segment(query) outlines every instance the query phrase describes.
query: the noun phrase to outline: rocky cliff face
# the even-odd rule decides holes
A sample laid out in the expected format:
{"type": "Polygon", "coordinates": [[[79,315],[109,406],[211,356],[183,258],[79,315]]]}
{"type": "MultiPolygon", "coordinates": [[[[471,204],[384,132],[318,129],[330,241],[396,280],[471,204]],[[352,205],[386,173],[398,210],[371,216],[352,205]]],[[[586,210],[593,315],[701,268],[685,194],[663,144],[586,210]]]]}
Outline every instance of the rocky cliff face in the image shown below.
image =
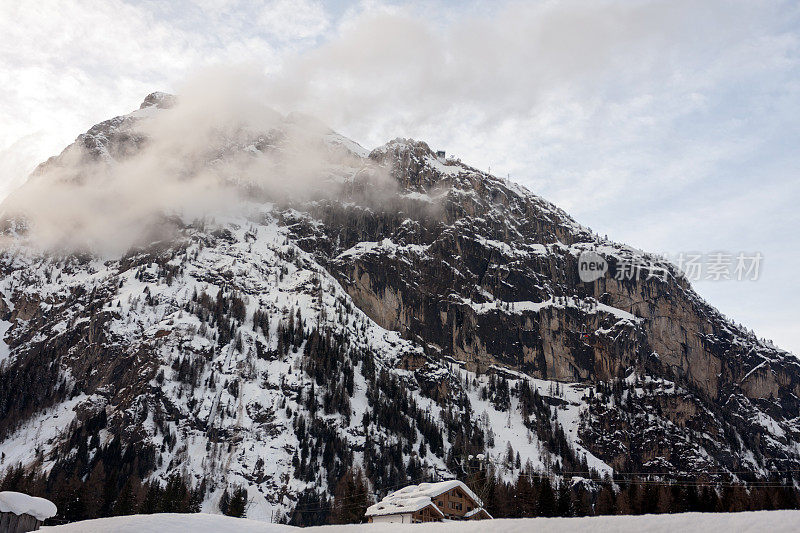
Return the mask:
{"type": "MultiPolygon", "coordinates": [[[[64,476],[91,471],[113,442],[125,474],[160,480],[180,471],[198,483],[206,479],[204,508],[213,511],[224,486],[246,485],[254,504],[248,515],[260,519],[292,508],[303,491],[330,491],[349,464],[362,464],[378,488],[425,476],[464,475],[466,458],[482,452],[497,475],[512,476],[521,467],[504,461],[509,446],[530,466],[572,473],[633,472],[749,479],[800,467],[800,362],[792,355],[758,340],[701,300],[674,266],[593,234],[555,206],[516,185],[452,160],[439,160],[424,142],[397,139],[369,152],[329,131],[318,141],[335,153],[348,153],[328,175],[325,193],[279,200],[240,182],[248,197],[236,215],[202,220],[169,219],[173,237],[132,249],[122,257],[43,253],[28,245],[18,223],[6,226],[14,242],[0,255],[0,323],[4,336],[0,354],[0,448],[4,467],[19,464],[64,476]],[[578,256],[589,249],[608,260],[609,274],[588,284],[578,278],[578,256]],[[634,257],[646,274],[618,281],[613,274],[634,257]]],[[[147,143],[134,126],[150,113],[170,111],[170,96],[149,95],[139,112],[98,124],[31,178],[46,179],[47,168],[71,156],[111,164],[124,160],[147,143]]],[[[219,152],[281,150],[281,128],[219,152]]]]}
{"type": "Polygon", "coordinates": [[[592,235],[553,205],[504,181],[460,165],[439,163],[425,143],[396,141],[373,151],[369,158],[391,170],[412,205],[394,214],[388,211],[354,216],[334,203],[313,209],[312,216],[324,223],[294,230],[307,250],[332,263],[332,271],[354,299],[380,325],[422,339],[434,353],[449,353],[472,368],[498,363],[522,370],[537,377],[569,381],[606,381],[625,376],[633,365],[645,370],[655,368],[685,382],[715,402],[736,388],[750,400],[780,399],[791,404],[798,391],[796,357],[761,343],[729,322],[697,296],[678,270],[654,257],[642,256],[647,262],[639,279],[616,280],[614,274],[618,264],[640,253],[592,235]],[[579,281],[576,258],[583,250],[597,250],[611,263],[611,273],[590,284],[579,281]],[[336,241],[340,246],[327,255],[320,252],[319,240],[336,241]],[[648,272],[664,269],[664,276],[649,276],[648,272]]]}

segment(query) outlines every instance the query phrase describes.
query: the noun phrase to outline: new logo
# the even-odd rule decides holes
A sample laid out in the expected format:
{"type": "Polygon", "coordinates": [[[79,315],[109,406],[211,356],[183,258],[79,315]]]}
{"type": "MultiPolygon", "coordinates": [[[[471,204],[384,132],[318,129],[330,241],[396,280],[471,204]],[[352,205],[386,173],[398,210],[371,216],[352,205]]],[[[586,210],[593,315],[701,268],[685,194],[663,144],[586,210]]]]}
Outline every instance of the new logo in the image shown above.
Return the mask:
{"type": "Polygon", "coordinates": [[[582,282],[589,283],[603,277],[608,270],[608,264],[605,259],[594,251],[583,251],[578,258],[578,266],[579,276],[582,282]]]}

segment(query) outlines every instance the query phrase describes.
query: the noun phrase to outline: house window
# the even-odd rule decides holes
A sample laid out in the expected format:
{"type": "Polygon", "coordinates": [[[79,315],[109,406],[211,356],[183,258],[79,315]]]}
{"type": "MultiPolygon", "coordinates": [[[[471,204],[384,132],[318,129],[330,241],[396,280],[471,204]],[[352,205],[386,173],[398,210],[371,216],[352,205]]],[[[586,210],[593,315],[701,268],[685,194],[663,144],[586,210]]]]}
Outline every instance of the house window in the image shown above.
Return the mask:
{"type": "Polygon", "coordinates": [[[438,501],[437,503],[439,507],[443,507],[444,503],[443,505],[443,501],[439,500],[441,501],[438,501]]]}

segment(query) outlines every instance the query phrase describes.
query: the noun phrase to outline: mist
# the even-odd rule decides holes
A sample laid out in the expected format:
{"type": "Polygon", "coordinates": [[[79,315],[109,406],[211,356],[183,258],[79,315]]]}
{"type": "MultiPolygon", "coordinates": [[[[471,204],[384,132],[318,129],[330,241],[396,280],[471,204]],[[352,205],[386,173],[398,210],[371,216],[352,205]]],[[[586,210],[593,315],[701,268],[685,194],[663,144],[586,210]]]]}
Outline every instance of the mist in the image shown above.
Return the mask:
{"type": "MultiPolygon", "coordinates": [[[[86,149],[81,138],[59,155],[39,167],[27,182],[2,204],[2,218],[23,224],[26,243],[45,249],[80,250],[116,256],[146,239],[169,238],[170,224],[163,224],[166,217],[177,217],[186,222],[202,217],[240,215],[263,208],[263,202],[289,202],[336,194],[356,171],[390,189],[391,183],[384,171],[372,165],[365,174],[366,161],[340,146],[324,141],[333,132],[317,119],[299,114],[284,115],[269,107],[264,99],[270,80],[264,75],[242,67],[217,67],[203,70],[182,83],[175,102],[163,110],[152,106],[133,112],[117,125],[108,147],[97,156],[86,149]]],[[[102,130],[94,135],[106,136],[102,130]]]]}

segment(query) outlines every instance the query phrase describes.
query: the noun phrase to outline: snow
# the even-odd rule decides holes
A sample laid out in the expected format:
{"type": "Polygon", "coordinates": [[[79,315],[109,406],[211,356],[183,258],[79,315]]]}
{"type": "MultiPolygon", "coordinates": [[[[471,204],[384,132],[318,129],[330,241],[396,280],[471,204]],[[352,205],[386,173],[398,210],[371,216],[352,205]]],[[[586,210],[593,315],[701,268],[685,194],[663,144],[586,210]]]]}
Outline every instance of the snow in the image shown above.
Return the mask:
{"type": "Polygon", "coordinates": [[[632,323],[642,322],[642,318],[636,316],[629,312],[604,304],[597,302],[593,299],[580,299],[569,297],[558,300],[551,298],[542,302],[524,301],[503,301],[497,300],[485,303],[475,303],[465,299],[464,302],[469,305],[479,314],[483,314],[495,311],[511,314],[515,314],[527,312],[538,312],[546,308],[573,308],[581,310],[587,314],[604,313],[611,315],[621,321],[632,323]]]}
{"type": "Polygon", "coordinates": [[[58,533],[139,533],[144,532],[175,533],[190,531],[194,533],[314,533],[399,533],[409,531],[431,531],[437,533],[482,533],[489,529],[496,533],[528,533],[532,531],[539,533],[640,533],[644,531],[651,533],[727,533],[731,532],[744,533],[788,533],[797,531],[800,520],[800,511],[760,511],[736,513],[690,513],[665,515],[615,516],[568,518],[497,519],[490,521],[464,521],[420,524],[412,526],[405,524],[367,524],[322,526],[302,528],[208,514],[163,514],[126,516],[92,520],[52,527],[44,527],[40,531],[58,533]]]}
{"type": "Polygon", "coordinates": [[[154,104],[149,106],[136,110],[125,116],[131,118],[140,119],[145,118],[149,118],[154,116],[161,110],[154,104]]]}
{"type": "MultiPolygon", "coordinates": [[[[536,435],[525,428],[520,412],[518,398],[511,396],[511,408],[508,413],[494,410],[490,401],[481,400],[477,388],[468,392],[472,406],[478,414],[483,409],[486,428],[491,430],[495,436],[494,458],[491,453],[488,460],[503,468],[499,471],[507,482],[515,479],[513,470],[505,465],[503,459],[506,443],[511,444],[514,450],[519,452],[524,462],[526,458],[536,470],[544,470],[548,469],[545,459],[554,460],[555,456],[548,457],[548,453],[536,435]]],[[[557,407],[551,407],[571,446],[579,457],[585,457],[589,467],[602,474],[613,475],[614,470],[584,447],[578,436],[580,413],[586,409],[586,403],[581,400],[585,392],[582,384],[572,384],[534,378],[513,370],[491,366],[505,376],[515,376],[517,380],[524,380],[543,397],[551,397],[563,400],[562,404],[557,407]]],[[[470,381],[476,379],[480,385],[485,385],[489,379],[484,376],[477,377],[474,373],[462,370],[462,376],[466,375],[470,381]]],[[[512,377],[509,381],[510,386],[516,385],[512,377]]]]}
{"type": "Polygon", "coordinates": [[[423,495],[430,497],[435,497],[455,488],[459,488],[474,500],[478,505],[482,506],[483,502],[463,483],[457,480],[450,480],[434,483],[422,483],[418,485],[413,485],[405,487],[395,492],[389,496],[402,495],[409,497],[416,494],[423,495]]]}
{"type": "Polygon", "coordinates": [[[401,195],[402,198],[410,199],[429,203],[433,203],[433,198],[428,194],[422,193],[415,191],[414,191],[401,195]]]}
{"type": "MultiPolygon", "coordinates": [[[[366,512],[366,516],[381,516],[405,513],[413,513],[431,505],[432,501],[431,497],[425,496],[418,496],[416,497],[406,497],[392,498],[388,497],[380,502],[369,507],[366,512]]],[[[441,515],[441,511],[436,507],[437,512],[441,515]]]]}
{"type": "Polygon", "coordinates": [[[331,144],[341,146],[343,147],[358,157],[365,158],[369,156],[369,151],[354,141],[337,133],[332,132],[325,135],[325,141],[331,144]]]}
{"type": "Polygon", "coordinates": [[[758,411],[756,417],[756,421],[774,435],[780,438],[784,438],[786,435],[785,431],[780,426],[774,419],[764,412],[758,411]]]}
{"type": "Polygon", "coordinates": [[[482,508],[477,508],[464,514],[464,518],[469,518],[481,512],[485,512],[491,518],[492,518],[490,514],[481,507],[482,508]]]}
{"type": "Polygon", "coordinates": [[[22,493],[10,491],[0,492],[0,512],[7,513],[9,512],[18,515],[27,514],[33,516],[38,520],[42,521],[53,516],[57,513],[57,506],[48,500],[43,498],[30,496],[22,493]]]}
{"type": "MultiPolygon", "coordinates": [[[[14,259],[22,267],[0,282],[0,290],[12,288],[24,271],[40,272],[43,283],[28,290],[56,301],[75,287],[95,288],[111,282],[119,285],[112,302],[100,312],[117,311],[108,326],[110,333],[125,339],[134,352],[139,344],[157,342],[164,382],[150,384],[162,388],[181,412],[182,420],[169,423],[168,431],[178,440],[173,449],[163,449],[164,435],[149,410],[142,424],[146,437],[160,452],[161,465],[148,479],[165,480],[177,463],[194,482],[211,477],[217,482],[202,504],[202,510],[216,512],[218,500],[226,485],[237,484],[248,487],[248,517],[266,520],[293,507],[292,496],[308,487],[309,483],[285,476],[292,471],[291,459],[299,444],[292,428],[292,418],[282,409],[272,409],[283,400],[291,412],[303,412],[296,393],[311,385],[311,379],[299,370],[302,347],[284,357],[267,361],[252,356],[256,341],[275,351],[279,321],[299,309],[308,327],[325,324],[344,334],[351,346],[370,346],[379,359],[377,365],[391,368],[400,354],[422,350],[396,333],[379,327],[353,305],[342,286],[306,253],[289,243],[286,231],[262,205],[257,226],[244,216],[220,221],[218,227],[228,229],[233,238],[211,247],[189,246],[184,275],[177,276],[171,285],[158,282],[155,265],[143,266],[143,275],[137,280],[137,268],[119,272],[115,261],[97,261],[58,270],[53,283],[43,274],[51,263],[17,255],[14,259]],[[270,313],[270,333],[243,328],[243,351],[234,350],[232,343],[220,349],[212,365],[204,366],[194,406],[190,407],[189,386],[176,380],[171,366],[178,356],[195,359],[217,348],[210,333],[202,333],[199,318],[181,309],[196,291],[215,297],[229,274],[233,274],[236,286],[246,301],[248,318],[259,308],[270,313]],[[231,433],[233,446],[209,445],[208,433],[212,428],[231,433]],[[240,394],[235,398],[222,384],[232,379],[239,382],[240,394]],[[253,482],[253,465],[267,457],[257,474],[263,481],[253,482]],[[263,412],[268,420],[263,423],[251,420],[251,412],[263,412]],[[285,488],[288,496],[275,496],[276,483],[285,488]],[[145,289],[152,296],[153,305],[143,304],[145,289]],[[348,314],[331,312],[345,306],[353,308],[348,314]],[[321,289],[317,296],[312,289],[317,282],[321,289]],[[214,388],[207,385],[213,373],[214,388]]],[[[48,472],[53,466],[51,451],[63,441],[78,409],[106,403],[100,396],[80,395],[31,416],[0,444],[6,458],[0,468],[13,464],[31,465],[43,449],[42,472],[48,472]]],[[[362,442],[360,421],[368,406],[364,378],[356,371],[352,406],[355,411],[349,426],[340,425],[341,432],[355,448],[362,442]]],[[[139,416],[135,405],[123,411],[109,410],[109,416],[139,416]]],[[[52,327],[56,335],[67,332],[67,320],[52,327]]],[[[101,431],[101,443],[106,443],[111,436],[101,431]]],[[[445,468],[439,458],[430,459],[437,467],[445,468]]],[[[324,480],[319,488],[326,491],[324,480]]]]}
{"type": "MultiPolygon", "coordinates": [[[[76,416],[75,408],[82,404],[98,404],[103,399],[96,395],[88,396],[82,393],[74,398],[70,399],[38,413],[5,439],[2,443],[2,450],[5,455],[5,459],[0,465],[0,469],[19,463],[26,465],[33,463],[37,456],[37,450],[55,445],[76,416]]],[[[49,453],[39,468],[44,473],[49,472],[54,463],[49,453]]]]}
{"type": "Polygon", "coordinates": [[[391,257],[396,257],[397,255],[412,254],[423,254],[429,247],[425,245],[413,244],[400,245],[395,243],[387,237],[380,241],[366,241],[360,242],[339,254],[336,259],[341,260],[350,257],[356,257],[367,254],[381,253],[391,257]]]}
{"type": "Polygon", "coordinates": [[[436,170],[440,173],[446,175],[456,175],[463,171],[463,168],[459,165],[450,161],[441,162],[438,158],[430,156],[425,156],[425,163],[436,170]]]}
{"type": "Polygon", "coordinates": [[[89,520],[58,526],[41,528],[40,531],[51,531],[55,533],[141,533],[146,532],[173,533],[190,531],[194,533],[280,533],[300,531],[300,528],[231,517],[201,513],[191,514],[163,513],[165,514],[137,515],[89,520]]]}
{"type": "Polygon", "coordinates": [[[756,372],[767,364],[767,360],[765,359],[760,363],[753,367],[740,381],[742,383],[746,381],[752,374],[756,372]]]}
{"type": "Polygon", "coordinates": [[[0,366],[7,359],[11,356],[11,352],[10,348],[4,339],[6,334],[8,330],[12,325],[12,323],[8,321],[0,321],[0,366]]]}

